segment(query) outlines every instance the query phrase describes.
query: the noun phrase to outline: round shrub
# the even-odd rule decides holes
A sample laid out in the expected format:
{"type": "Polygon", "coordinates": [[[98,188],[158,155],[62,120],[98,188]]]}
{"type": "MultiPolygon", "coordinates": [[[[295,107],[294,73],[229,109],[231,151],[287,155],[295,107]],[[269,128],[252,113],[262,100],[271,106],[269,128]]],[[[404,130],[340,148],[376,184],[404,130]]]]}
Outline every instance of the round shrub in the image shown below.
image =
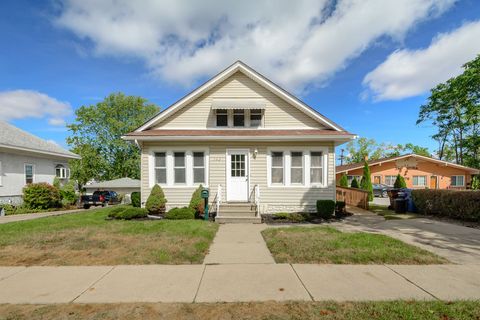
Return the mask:
{"type": "Polygon", "coordinates": [[[139,219],[146,218],[147,216],[147,212],[146,210],[142,208],[132,207],[116,207],[109,212],[108,217],[114,219],[126,220],[139,219]]]}
{"type": "Polygon", "coordinates": [[[32,183],[23,188],[23,199],[24,203],[28,208],[35,209],[46,209],[58,207],[60,206],[61,197],[60,192],[57,188],[47,183],[32,183]]]}
{"type": "Polygon", "coordinates": [[[131,195],[131,203],[133,207],[140,207],[141,205],[141,196],[140,192],[132,192],[131,195]]]}
{"type": "Polygon", "coordinates": [[[162,189],[159,185],[155,185],[152,189],[150,194],[146,202],[146,203],[145,207],[149,214],[156,215],[163,215],[165,212],[165,205],[167,201],[164,194],[162,189]]]}
{"type": "Polygon", "coordinates": [[[186,207],[182,207],[184,208],[173,208],[166,213],[165,218],[168,219],[174,220],[189,219],[194,219],[195,217],[195,212],[193,209],[186,207]]]}
{"type": "Polygon", "coordinates": [[[331,219],[334,213],[335,209],[335,201],[331,200],[317,200],[316,206],[317,208],[317,215],[322,218],[325,219],[331,219]]]}
{"type": "Polygon", "coordinates": [[[204,215],[204,199],[201,197],[201,193],[203,189],[203,188],[202,184],[193,192],[189,206],[189,208],[193,209],[196,217],[200,217],[204,215]]]}

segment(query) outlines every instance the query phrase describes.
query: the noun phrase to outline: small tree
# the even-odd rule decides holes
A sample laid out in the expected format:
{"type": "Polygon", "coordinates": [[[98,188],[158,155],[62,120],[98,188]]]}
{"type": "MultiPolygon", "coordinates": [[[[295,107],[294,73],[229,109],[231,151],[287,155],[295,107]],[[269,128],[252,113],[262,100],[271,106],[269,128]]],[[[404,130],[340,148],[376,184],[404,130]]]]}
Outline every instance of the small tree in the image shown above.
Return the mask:
{"type": "Polygon", "coordinates": [[[201,197],[201,191],[203,190],[203,186],[201,185],[193,192],[189,206],[189,208],[193,209],[195,212],[196,217],[200,217],[203,216],[204,212],[204,202],[202,198],[201,197]]]}
{"type": "Polygon", "coordinates": [[[159,185],[155,185],[152,189],[145,206],[149,214],[160,215],[165,213],[165,205],[167,201],[165,197],[164,193],[162,189],[159,185]]]}
{"type": "Polygon", "coordinates": [[[351,188],[359,188],[359,184],[356,178],[355,177],[352,181],[351,186],[351,188]]]}
{"type": "Polygon", "coordinates": [[[474,190],[480,190],[480,177],[478,176],[474,176],[472,179],[471,188],[474,190]]]}
{"type": "Polygon", "coordinates": [[[346,175],[347,174],[343,174],[340,179],[339,181],[339,185],[342,187],[348,187],[348,179],[346,175]]]}
{"type": "Polygon", "coordinates": [[[394,188],[406,188],[406,183],[404,177],[399,174],[398,174],[394,183],[394,188]]]}
{"type": "Polygon", "coordinates": [[[371,175],[369,166],[366,160],[365,159],[363,171],[363,176],[360,185],[361,189],[368,191],[368,199],[369,201],[373,201],[373,188],[371,180],[371,175]]]}

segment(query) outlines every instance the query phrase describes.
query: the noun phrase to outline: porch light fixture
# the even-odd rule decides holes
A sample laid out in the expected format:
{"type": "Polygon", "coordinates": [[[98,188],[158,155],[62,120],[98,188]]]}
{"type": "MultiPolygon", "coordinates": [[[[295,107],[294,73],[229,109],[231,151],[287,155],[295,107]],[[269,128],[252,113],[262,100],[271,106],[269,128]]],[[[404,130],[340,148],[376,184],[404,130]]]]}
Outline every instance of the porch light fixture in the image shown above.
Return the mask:
{"type": "Polygon", "coordinates": [[[258,153],[258,149],[256,147],[253,152],[253,158],[256,159],[258,153]]]}

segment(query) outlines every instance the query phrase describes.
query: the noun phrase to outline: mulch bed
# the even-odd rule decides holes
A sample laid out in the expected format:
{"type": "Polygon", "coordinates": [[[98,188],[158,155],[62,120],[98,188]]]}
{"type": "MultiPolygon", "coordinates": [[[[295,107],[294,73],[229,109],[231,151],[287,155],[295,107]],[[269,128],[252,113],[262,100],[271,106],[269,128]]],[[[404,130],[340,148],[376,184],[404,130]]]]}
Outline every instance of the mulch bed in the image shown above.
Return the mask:
{"type": "Polygon", "coordinates": [[[278,225],[299,224],[326,224],[343,220],[347,215],[338,216],[340,217],[335,216],[331,219],[326,220],[322,218],[316,217],[308,213],[300,213],[305,217],[305,221],[298,221],[282,218],[275,217],[275,214],[261,214],[262,222],[271,225],[278,225]]]}

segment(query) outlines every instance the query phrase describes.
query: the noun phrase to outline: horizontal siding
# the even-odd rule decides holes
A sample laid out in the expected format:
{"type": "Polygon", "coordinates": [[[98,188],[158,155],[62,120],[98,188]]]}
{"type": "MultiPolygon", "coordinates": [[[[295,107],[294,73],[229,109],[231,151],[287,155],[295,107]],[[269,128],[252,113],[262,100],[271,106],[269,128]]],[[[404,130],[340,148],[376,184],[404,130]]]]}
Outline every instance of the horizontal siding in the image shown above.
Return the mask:
{"type": "MultiPolygon", "coordinates": [[[[221,185],[224,191],[222,201],[225,201],[226,175],[226,150],[234,148],[250,149],[250,155],[256,147],[258,151],[256,159],[250,158],[250,188],[257,184],[260,186],[262,208],[266,210],[270,207],[288,207],[303,207],[308,206],[313,207],[318,199],[335,199],[335,159],[333,143],[311,143],[307,145],[303,143],[275,143],[227,142],[214,142],[209,144],[188,142],[164,142],[145,144],[142,150],[142,202],[146,201],[150,190],[148,179],[148,160],[149,148],[153,146],[157,148],[164,146],[165,148],[183,146],[187,148],[204,147],[209,148],[209,185],[211,192],[211,201],[215,197],[218,185],[221,185]],[[328,187],[324,188],[286,187],[268,187],[267,176],[267,148],[272,147],[280,147],[286,150],[293,148],[312,148],[316,146],[327,146],[329,151],[328,156],[328,187]]],[[[163,188],[170,207],[187,205],[194,190],[190,187],[182,188],[163,188]]]]}
{"type": "Polygon", "coordinates": [[[240,72],[238,72],[198,98],[189,105],[183,108],[159,124],[156,128],[177,128],[200,129],[215,127],[215,120],[214,111],[211,109],[212,99],[217,98],[262,98],[266,100],[265,119],[265,128],[324,128],[320,123],[308,116],[303,112],[281,99],[273,93],[260,85],[240,72]]]}

